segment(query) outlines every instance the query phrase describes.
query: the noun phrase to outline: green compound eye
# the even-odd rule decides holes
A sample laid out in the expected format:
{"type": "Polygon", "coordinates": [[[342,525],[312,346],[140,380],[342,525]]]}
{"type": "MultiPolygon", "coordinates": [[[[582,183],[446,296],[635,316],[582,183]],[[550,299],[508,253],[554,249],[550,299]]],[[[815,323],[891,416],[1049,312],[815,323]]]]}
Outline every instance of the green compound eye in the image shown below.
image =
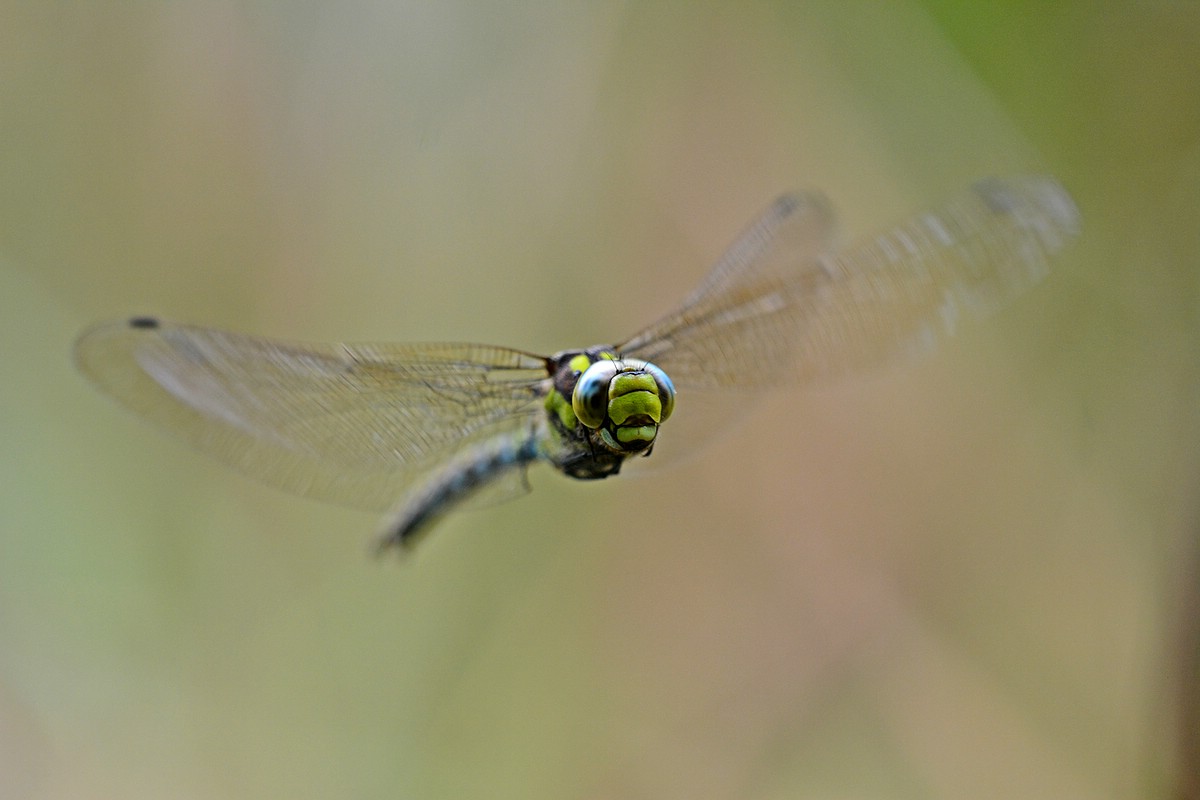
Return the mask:
{"type": "Polygon", "coordinates": [[[602,360],[594,363],[585,370],[578,380],[572,394],[572,407],[578,420],[587,427],[594,429],[599,428],[604,421],[607,411],[609,385],[618,371],[617,363],[609,360],[602,360]]]}
{"type": "Polygon", "coordinates": [[[666,421],[671,414],[675,404],[676,391],[672,381],[662,369],[651,363],[645,363],[643,370],[653,378],[657,386],[662,408],[660,422],[666,421]]]}

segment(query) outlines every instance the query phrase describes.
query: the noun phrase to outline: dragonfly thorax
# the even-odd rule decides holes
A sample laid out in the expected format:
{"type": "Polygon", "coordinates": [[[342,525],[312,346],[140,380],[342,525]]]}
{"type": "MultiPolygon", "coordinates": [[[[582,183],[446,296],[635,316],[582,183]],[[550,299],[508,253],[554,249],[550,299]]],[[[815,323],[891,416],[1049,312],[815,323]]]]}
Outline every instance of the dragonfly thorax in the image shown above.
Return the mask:
{"type": "Polygon", "coordinates": [[[669,417],[674,408],[675,392],[672,382],[660,368],[643,360],[619,357],[611,348],[601,346],[582,351],[563,351],[549,360],[554,386],[546,401],[546,407],[555,428],[570,440],[586,446],[591,454],[603,454],[605,463],[612,461],[614,468],[601,475],[577,475],[577,477],[602,477],[615,472],[624,456],[639,454],[648,455],[657,435],[658,426],[669,417]]]}

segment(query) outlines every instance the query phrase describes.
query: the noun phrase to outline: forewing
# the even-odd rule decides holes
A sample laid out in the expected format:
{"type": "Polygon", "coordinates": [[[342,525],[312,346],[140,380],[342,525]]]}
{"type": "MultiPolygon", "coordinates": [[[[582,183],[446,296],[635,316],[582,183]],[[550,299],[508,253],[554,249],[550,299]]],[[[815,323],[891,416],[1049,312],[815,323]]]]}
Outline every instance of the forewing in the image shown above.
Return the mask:
{"type": "Polygon", "coordinates": [[[791,349],[795,344],[785,339],[789,332],[777,331],[773,334],[763,322],[776,320],[791,295],[827,282],[828,276],[818,256],[830,250],[835,232],[834,215],[826,199],[818,193],[794,193],[781,196],[736,240],[706,277],[678,309],[617,347],[621,353],[651,361],[666,369],[675,383],[691,389],[721,382],[706,366],[710,361],[747,367],[740,377],[751,386],[771,382],[768,373],[774,372],[772,353],[780,347],[791,349]]]}
{"type": "Polygon", "coordinates": [[[1071,199],[1058,183],[1047,176],[983,180],[936,212],[922,214],[886,234],[838,252],[831,252],[832,214],[819,195],[794,195],[782,197],[730,250],[683,307],[619,347],[623,353],[655,361],[681,389],[752,388],[800,383],[824,375],[876,364],[898,354],[924,349],[952,331],[963,315],[984,316],[1040,280],[1047,270],[1047,259],[1077,232],[1078,216],[1071,199]]]}
{"type": "Polygon", "coordinates": [[[406,487],[424,471],[479,438],[529,426],[548,378],[542,358],[504,348],[468,344],[372,345],[303,345],[166,322],[136,320],[103,324],[83,334],[75,345],[77,365],[97,386],[140,415],[188,440],[199,449],[271,485],[310,497],[376,511],[390,509],[406,487]]]}

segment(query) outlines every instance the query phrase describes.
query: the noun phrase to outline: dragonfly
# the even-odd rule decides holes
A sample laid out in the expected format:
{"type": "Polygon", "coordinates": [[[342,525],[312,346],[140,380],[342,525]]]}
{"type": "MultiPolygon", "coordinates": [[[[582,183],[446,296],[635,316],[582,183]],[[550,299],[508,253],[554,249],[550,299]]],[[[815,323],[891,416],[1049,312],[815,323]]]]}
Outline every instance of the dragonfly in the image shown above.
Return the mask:
{"type": "Polygon", "coordinates": [[[528,466],[544,462],[570,478],[593,480],[617,475],[626,461],[679,452],[731,426],[758,395],[927,351],[966,319],[986,317],[1043,279],[1051,258],[1078,233],[1079,213],[1065,189],[1049,176],[1017,176],[979,181],[932,211],[917,215],[889,231],[839,249],[831,204],[819,191],[783,194],[746,228],[693,292],[674,311],[621,342],[564,350],[549,356],[482,344],[300,344],[139,316],[95,326],[80,335],[73,350],[77,366],[99,389],[148,421],[181,436],[200,450],[268,484],[300,495],[385,514],[378,547],[407,549],[451,509],[526,493],[528,466]]]}

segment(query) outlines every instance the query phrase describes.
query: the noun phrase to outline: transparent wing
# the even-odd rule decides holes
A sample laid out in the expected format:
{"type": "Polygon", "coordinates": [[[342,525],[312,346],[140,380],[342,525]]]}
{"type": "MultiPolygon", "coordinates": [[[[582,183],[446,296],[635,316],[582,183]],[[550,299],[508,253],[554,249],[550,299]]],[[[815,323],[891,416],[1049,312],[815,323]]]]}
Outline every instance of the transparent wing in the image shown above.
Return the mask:
{"type": "Polygon", "coordinates": [[[980,316],[997,308],[1044,277],[1048,258],[1077,232],[1078,212],[1064,189],[1048,176],[983,180],[936,212],[925,213],[881,236],[834,253],[831,249],[834,221],[828,205],[820,195],[798,194],[781,197],[731,248],[682,307],[617,348],[625,354],[655,362],[669,374],[681,392],[679,410],[684,409],[686,389],[755,388],[799,383],[824,375],[875,364],[902,353],[924,349],[952,330],[964,314],[980,316]]]}
{"type": "Polygon", "coordinates": [[[411,482],[436,463],[478,439],[530,426],[546,390],[547,370],[542,358],[505,348],[466,344],[378,345],[304,345],[152,320],[107,323],[85,332],[75,344],[77,365],[98,387],[141,416],[184,437],[196,447],[268,484],[310,497],[376,511],[389,510],[411,482]]]}

